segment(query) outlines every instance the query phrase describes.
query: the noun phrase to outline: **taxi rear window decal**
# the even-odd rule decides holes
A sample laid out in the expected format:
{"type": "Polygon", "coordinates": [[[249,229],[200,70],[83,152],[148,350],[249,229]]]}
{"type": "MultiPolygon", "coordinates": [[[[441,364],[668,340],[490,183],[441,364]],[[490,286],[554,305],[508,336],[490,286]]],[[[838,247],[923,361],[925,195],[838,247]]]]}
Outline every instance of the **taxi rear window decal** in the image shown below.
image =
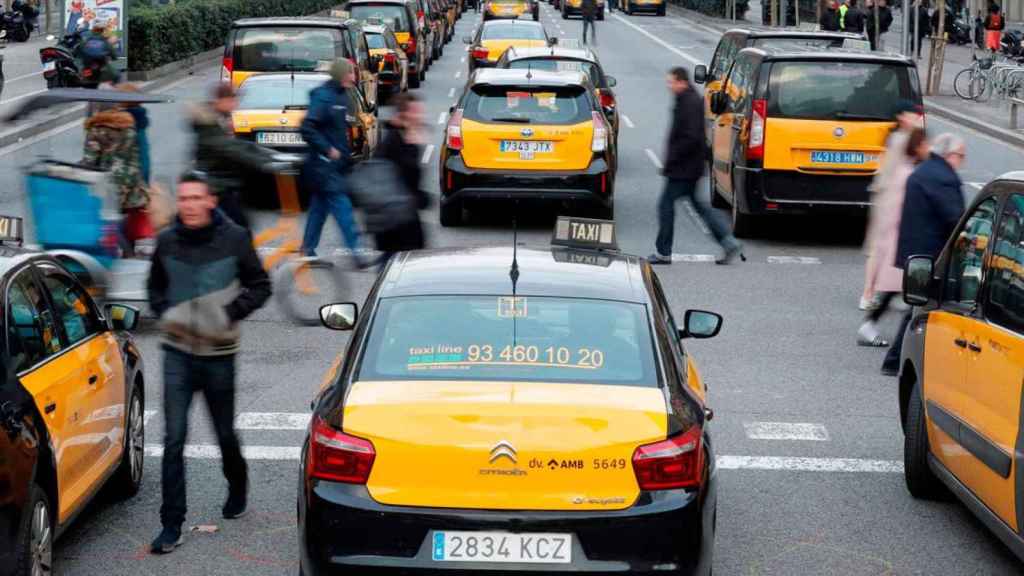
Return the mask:
{"type": "Polygon", "coordinates": [[[499,317],[506,318],[525,318],[528,316],[527,297],[522,297],[503,296],[498,298],[498,308],[497,312],[499,317]]]}

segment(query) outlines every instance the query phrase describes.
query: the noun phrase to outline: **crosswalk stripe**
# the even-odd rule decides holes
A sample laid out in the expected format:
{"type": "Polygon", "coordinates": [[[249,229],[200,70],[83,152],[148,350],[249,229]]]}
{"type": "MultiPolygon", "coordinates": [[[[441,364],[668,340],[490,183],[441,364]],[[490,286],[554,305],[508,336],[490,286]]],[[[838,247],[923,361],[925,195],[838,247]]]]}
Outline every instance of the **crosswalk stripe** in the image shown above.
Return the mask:
{"type": "Polygon", "coordinates": [[[811,423],[765,422],[745,422],[743,425],[748,438],[756,440],[783,440],[806,441],[829,441],[829,436],[827,430],[824,425],[811,423]]]}
{"type": "Polygon", "coordinates": [[[263,413],[257,412],[242,412],[236,418],[236,428],[244,430],[304,430],[308,427],[311,415],[302,413],[278,412],[263,413]]]}
{"type": "Polygon", "coordinates": [[[770,264],[821,264],[822,262],[820,258],[814,257],[781,256],[768,256],[766,261],[770,264]]]}

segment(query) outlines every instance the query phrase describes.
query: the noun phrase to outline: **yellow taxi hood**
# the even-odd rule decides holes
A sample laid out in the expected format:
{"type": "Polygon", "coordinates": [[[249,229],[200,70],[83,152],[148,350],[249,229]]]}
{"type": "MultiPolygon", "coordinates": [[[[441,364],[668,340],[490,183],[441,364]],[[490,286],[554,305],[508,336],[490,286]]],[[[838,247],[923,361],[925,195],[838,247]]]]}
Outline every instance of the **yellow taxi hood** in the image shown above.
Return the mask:
{"type": "Polygon", "coordinates": [[[253,109],[251,110],[240,110],[232,113],[232,122],[235,134],[242,134],[250,133],[256,130],[274,129],[283,130],[298,130],[306,114],[306,110],[288,110],[283,112],[279,109],[253,109]]]}
{"type": "Polygon", "coordinates": [[[554,383],[470,381],[376,381],[354,383],[347,395],[342,422],[345,432],[373,442],[376,456],[367,486],[371,496],[378,502],[391,505],[481,509],[551,510],[609,510],[629,508],[640,494],[631,461],[635,447],[666,439],[667,422],[666,400],[660,388],[652,387],[554,383]]]}
{"type": "Polygon", "coordinates": [[[542,40],[509,39],[492,39],[481,41],[480,45],[488,50],[488,55],[487,60],[493,62],[497,61],[508,48],[514,46],[518,48],[533,47],[543,47],[548,44],[542,40]]]}

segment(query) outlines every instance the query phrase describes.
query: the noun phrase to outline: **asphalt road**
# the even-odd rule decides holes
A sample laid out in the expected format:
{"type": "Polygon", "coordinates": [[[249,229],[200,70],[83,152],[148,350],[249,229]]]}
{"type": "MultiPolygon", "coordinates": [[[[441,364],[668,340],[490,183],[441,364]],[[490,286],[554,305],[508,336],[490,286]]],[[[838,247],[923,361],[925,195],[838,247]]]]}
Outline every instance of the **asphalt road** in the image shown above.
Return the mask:
{"type": "MultiPolygon", "coordinates": [[[[675,249],[679,262],[658,271],[674,309],[701,308],[722,312],[727,319],[721,337],[689,345],[710,388],[720,485],[715,571],[724,575],[865,574],[1011,574],[1021,571],[1017,560],[958,503],[923,503],[911,499],[902,482],[902,446],[894,381],[877,373],[884,351],[855,346],[862,272],[862,219],[779,219],[763,238],[746,242],[747,262],[723,268],[701,261],[715,253],[715,243],[680,209],[675,249]]],[[[56,545],[56,575],[222,574],[273,575],[296,573],[295,493],[298,476],[297,455],[311,399],[330,363],[346,344],[345,335],[290,325],[272,304],[244,324],[244,351],[239,357],[238,425],[251,458],[251,514],[235,522],[219,518],[226,491],[204,408],[195,408],[190,437],[188,525],[217,525],[220,531],[190,533],[184,547],[166,558],[147,555],[148,543],[159,529],[160,358],[155,331],[146,328],[138,336],[147,358],[148,459],[142,493],[128,502],[95,504],[56,545]]],[[[709,61],[718,34],[677,17],[614,16],[598,24],[598,51],[607,72],[617,77],[622,124],[616,214],[620,244],[625,251],[649,254],[656,230],[655,205],[661,182],[653,161],[662,151],[669,100],[663,77],[669,66],[709,61]]],[[[187,159],[189,144],[183,117],[188,102],[201,98],[216,79],[217,70],[208,68],[168,88],[179,102],[152,108],[156,179],[168,184],[187,159]]],[[[20,170],[39,156],[78,157],[81,147],[81,128],[72,127],[0,151],[0,213],[26,214],[20,170]]],[[[429,72],[422,93],[440,144],[444,115],[467,78],[462,46],[454,42],[429,72]]],[[[1021,165],[1022,152],[978,134],[964,133],[969,143],[965,178],[969,195],[993,176],[1021,165]]],[[[458,229],[440,229],[436,208],[423,214],[432,246],[500,245],[513,241],[509,222],[490,218],[458,229]]],[[[520,242],[544,246],[550,239],[551,214],[531,210],[519,235],[520,242]]],[[[579,36],[579,20],[564,21],[544,4],[542,21],[550,32],[565,39],[579,36]]],[[[351,274],[351,298],[361,302],[374,277],[368,273],[351,274]]],[[[437,191],[436,145],[427,159],[429,189],[437,191]]],[[[328,223],[323,247],[339,247],[338,231],[328,223]]],[[[473,13],[462,18],[456,38],[471,32],[473,13]]],[[[936,118],[928,118],[932,132],[956,129],[936,118]]],[[[888,320],[888,334],[894,329],[895,315],[888,320]]]]}

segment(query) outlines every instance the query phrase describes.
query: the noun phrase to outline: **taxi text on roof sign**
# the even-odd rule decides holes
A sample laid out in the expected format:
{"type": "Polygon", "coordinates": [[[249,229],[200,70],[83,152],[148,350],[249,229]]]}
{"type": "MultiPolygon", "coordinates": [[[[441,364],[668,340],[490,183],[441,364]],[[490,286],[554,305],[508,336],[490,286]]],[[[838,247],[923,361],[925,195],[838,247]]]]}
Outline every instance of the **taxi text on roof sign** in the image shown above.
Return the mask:
{"type": "Polygon", "coordinates": [[[614,222],[610,221],[564,216],[559,216],[552,241],[553,245],[587,248],[612,249],[617,249],[614,222]]]}
{"type": "Polygon", "coordinates": [[[23,222],[22,218],[11,216],[4,216],[0,215],[0,242],[7,241],[14,242],[20,245],[23,240],[23,222]]]}

